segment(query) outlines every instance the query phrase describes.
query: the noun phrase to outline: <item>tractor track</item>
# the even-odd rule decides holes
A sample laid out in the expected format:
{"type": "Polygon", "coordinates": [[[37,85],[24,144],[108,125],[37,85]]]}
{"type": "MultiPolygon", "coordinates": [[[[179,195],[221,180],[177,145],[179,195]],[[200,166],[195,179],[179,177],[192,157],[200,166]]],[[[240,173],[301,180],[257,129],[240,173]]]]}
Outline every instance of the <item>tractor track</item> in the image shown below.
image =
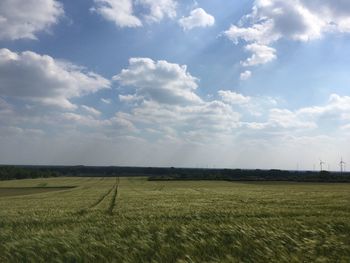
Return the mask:
{"type": "MultiPolygon", "coordinates": [[[[80,209],[77,213],[81,215],[84,214],[85,214],[89,211],[93,210],[95,208],[107,198],[113,190],[114,189],[117,187],[117,180],[116,183],[113,184],[111,188],[110,188],[97,199],[96,201],[86,208],[84,208],[80,209]]],[[[90,188],[86,189],[85,190],[84,192],[88,191],[90,188]]],[[[99,184],[100,184],[100,182],[96,183],[99,184]]]]}
{"type": "Polygon", "coordinates": [[[90,204],[89,209],[92,209],[97,206],[111,193],[115,186],[115,184],[109,189],[108,190],[108,191],[101,195],[99,199],[91,205],[90,204]]]}
{"type": "Polygon", "coordinates": [[[116,205],[117,195],[118,195],[119,183],[120,181],[119,177],[116,177],[116,183],[115,183],[113,195],[109,206],[106,212],[110,215],[114,214],[113,213],[113,210],[116,205]]]}

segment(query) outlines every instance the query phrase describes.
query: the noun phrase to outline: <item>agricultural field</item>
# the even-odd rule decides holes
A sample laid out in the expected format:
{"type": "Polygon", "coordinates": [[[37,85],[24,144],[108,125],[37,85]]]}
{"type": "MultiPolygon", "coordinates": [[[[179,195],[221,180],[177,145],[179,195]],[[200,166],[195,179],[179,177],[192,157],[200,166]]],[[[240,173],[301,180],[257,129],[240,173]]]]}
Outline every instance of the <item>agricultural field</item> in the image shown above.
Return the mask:
{"type": "Polygon", "coordinates": [[[0,262],[350,262],[350,184],[278,183],[255,183],[212,181],[149,181],[145,178],[126,177],[122,178],[64,178],[59,178],[0,181],[0,262]]]}

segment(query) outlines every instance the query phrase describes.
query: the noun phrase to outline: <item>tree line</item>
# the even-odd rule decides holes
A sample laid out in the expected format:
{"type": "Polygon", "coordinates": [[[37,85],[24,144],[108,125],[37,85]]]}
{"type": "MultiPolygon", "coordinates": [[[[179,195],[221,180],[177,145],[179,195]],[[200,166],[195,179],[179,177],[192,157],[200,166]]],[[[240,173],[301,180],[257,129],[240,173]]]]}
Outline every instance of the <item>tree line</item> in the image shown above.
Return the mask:
{"type": "Polygon", "coordinates": [[[126,167],[110,166],[106,167],[92,166],[13,166],[5,165],[0,167],[0,180],[22,179],[29,178],[42,178],[62,176],[103,177],[128,176],[145,176],[152,180],[217,180],[240,181],[291,181],[314,182],[350,182],[350,173],[341,173],[322,171],[323,172],[302,171],[268,170],[218,169],[184,168],[179,168],[169,167],[165,168],[149,167],[126,167]]]}

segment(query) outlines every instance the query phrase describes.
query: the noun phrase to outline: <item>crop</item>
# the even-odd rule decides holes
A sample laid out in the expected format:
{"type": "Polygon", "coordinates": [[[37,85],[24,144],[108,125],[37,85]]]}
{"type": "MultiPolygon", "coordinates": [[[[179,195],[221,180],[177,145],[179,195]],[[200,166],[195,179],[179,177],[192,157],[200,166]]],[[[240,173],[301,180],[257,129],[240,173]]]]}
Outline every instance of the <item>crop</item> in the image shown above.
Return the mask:
{"type": "Polygon", "coordinates": [[[280,183],[254,183],[214,181],[149,181],[145,178],[100,178],[59,177],[55,178],[19,180],[0,182],[0,187],[13,188],[35,187],[39,189],[46,187],[61,187],[61,190],[0,197],[0,262],[350,262],[350,184],[280,183]],[[62,188],[68,186],[77,186],[74,188],[62,188]]]}

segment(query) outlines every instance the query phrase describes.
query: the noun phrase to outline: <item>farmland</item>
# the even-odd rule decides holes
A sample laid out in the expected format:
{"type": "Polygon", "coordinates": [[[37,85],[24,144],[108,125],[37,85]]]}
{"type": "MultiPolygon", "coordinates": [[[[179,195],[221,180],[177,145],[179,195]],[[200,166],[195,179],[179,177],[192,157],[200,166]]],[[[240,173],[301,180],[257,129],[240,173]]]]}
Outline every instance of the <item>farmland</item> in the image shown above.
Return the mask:
{"type": "Polygon", "coordinates": [[[143,177],[104,178],[100,177],[58,177],[54,178],[0,181],[0,234],[0,262],[104,262],[293,262],[350,262],[350,184],[271,182],[184,181],[149,181],[143,177]]]}

